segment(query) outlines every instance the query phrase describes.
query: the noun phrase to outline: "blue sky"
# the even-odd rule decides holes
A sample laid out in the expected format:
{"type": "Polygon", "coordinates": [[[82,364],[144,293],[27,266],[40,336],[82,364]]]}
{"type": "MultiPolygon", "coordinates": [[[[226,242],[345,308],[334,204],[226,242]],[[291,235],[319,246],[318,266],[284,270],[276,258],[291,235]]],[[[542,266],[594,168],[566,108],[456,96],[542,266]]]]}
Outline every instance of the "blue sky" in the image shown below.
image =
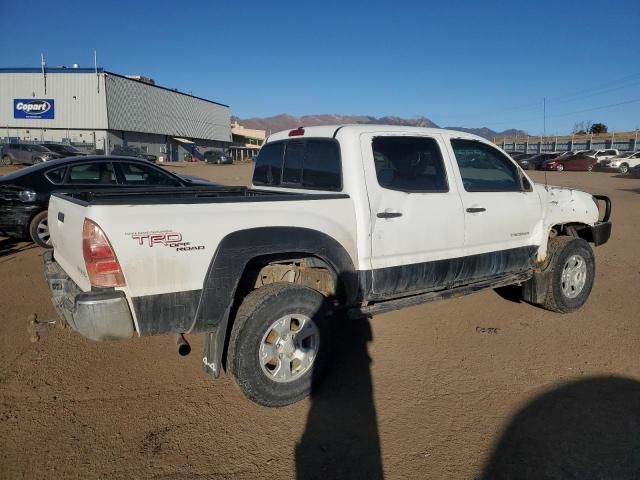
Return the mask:
{"type": "Polygon", "coordinates": [[[179,89],[232,106],[232,114],[242,117],[267,116],[283,113],[297,115],[325,113],[414,116],[424,115],[442,126],[490,127],[496,130],[518,127],[536,135],[543,131],[543,97],[547,97],[547,133],[568,133],[577,121],[603,122],[616,131],[640,128],[640,1],[555,1],[381,2],[375,1],[219,2],[116,1],[96,2],[70,0],[63,2],[42,1],[0,2],[0,15],[5,19],[0,43],[2,67],[38,67],[40,52],[44,53],[49,66],[77,64],[93,66],[93,49],[97,49],[99,66],[118,73],[151,75],[162,86],[179,89]]]}

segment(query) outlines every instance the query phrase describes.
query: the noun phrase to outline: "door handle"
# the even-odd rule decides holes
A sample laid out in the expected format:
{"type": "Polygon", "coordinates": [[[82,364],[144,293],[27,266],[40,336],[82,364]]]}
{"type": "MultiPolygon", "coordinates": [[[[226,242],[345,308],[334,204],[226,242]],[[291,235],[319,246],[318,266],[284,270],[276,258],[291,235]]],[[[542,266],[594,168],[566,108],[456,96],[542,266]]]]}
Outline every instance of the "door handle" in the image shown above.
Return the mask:
{"type": "Polygon", "coordinates": [[[470,207],[466,209],[467,214],[468,213],[478,213],[485,212],[486,210],[486,208],[482,207],[470,207]]]}
{"type": "Polygon", "coordinates": [[[388,219],[400,217],[403,216],[401,212],[394,211],[387,209],[387,210],[380,212],[377,213],[377,217],[380,218],[388,219]]]}

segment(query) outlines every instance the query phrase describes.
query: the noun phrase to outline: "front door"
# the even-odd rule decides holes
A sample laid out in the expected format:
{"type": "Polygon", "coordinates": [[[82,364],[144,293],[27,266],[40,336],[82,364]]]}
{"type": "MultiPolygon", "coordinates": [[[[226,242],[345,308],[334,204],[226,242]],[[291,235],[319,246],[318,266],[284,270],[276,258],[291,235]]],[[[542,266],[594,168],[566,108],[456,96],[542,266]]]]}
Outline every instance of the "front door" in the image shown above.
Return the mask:
{"type": "Polygon", "coordinates": [[[459,172],[456,177],[460,183],[460,190],[465,216],[465,256],[473,256],[476,277],[485,277],[518,271],[531,266],[535,258],[537,248],[532,244],[538,229],[542,227],[542,210],[540,197],[524,174],[514,162],[497,149],[483,142],[465,139],[451,138],[450,142],[451,152],[456,161],[459,172]]]}
{"type": "Polygon", "coordinates": [[[436,288],[451,282],[456,270],[451,261],[463,255],[464,241],[464,220],[461,203],[456,184],[452,180],[452,165],[447,159],[441,135],[427,136],[414,136],[400,135],[396,132],[365,133],[360,137],[371,216],[371,230],[372,298],[393,297],[421,290],[436,288]]]}

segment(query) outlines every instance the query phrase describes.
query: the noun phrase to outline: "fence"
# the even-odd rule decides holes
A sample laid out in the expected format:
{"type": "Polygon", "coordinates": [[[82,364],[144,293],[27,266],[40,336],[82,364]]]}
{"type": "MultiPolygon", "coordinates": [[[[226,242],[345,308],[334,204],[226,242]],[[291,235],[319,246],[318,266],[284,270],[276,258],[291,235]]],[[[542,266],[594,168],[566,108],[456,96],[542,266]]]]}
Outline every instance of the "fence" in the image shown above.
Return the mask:
{"type": "Polygon", "coordinates": [[[528,137],[520,138],[516,137],[504,138],[493,138],[494,142],[508,152],[538,153],[549,152],[556,152],[584,150],[617,149],[624,152],[630,152],[638,150],[640,146],[638,139],[638,131],[632,132],[614,132],[606,134],[594,135],[583,135],[548,137],[528,137]]]}

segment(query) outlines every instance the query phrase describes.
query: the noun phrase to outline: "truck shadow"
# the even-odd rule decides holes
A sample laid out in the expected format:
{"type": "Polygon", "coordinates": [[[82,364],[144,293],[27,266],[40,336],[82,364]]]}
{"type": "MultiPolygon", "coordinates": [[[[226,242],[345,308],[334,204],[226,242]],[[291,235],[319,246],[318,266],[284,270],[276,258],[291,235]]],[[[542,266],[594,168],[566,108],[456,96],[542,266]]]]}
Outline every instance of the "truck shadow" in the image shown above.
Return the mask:
{"type": "Polygon", "coordinates": [[[514,416],[497,443],[481,477],[483,480],[506,479],[595,479],[614,478],[619,480],[640,478],[640,382],[629,378],[606,376],[590,378],[566,384],[545,393],[531,401],[514,416]]]}
{"type": "Polygon", "coordinates": [[[320,382],[320,378],[313,378],[318,387],[312,390],[311,405],[304,434],[295,448],[296,476],[297,480],[320,479],[383,479],[381,454],[370,367],[371,362],[367,349],[367,343],[373,339],[368,318],[348,319],[335,318],[333,324],[338,326],[334,339],[334,351],[331,372],[320,382]]]}

